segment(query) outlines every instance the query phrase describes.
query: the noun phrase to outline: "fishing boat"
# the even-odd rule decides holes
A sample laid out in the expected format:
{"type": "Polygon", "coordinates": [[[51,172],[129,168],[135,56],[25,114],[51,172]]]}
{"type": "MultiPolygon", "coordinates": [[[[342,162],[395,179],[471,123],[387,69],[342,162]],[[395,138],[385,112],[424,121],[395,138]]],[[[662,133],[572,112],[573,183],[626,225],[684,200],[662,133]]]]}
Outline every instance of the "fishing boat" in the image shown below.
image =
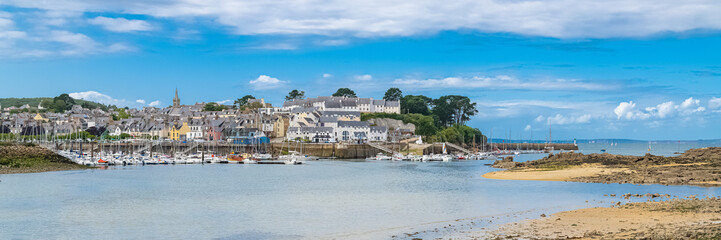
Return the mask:
{"type": "Polygon", "coordinates": [[[243,163],[244,158],[239,154],[232,153],[227,156],[228,163],[243,163]]]}

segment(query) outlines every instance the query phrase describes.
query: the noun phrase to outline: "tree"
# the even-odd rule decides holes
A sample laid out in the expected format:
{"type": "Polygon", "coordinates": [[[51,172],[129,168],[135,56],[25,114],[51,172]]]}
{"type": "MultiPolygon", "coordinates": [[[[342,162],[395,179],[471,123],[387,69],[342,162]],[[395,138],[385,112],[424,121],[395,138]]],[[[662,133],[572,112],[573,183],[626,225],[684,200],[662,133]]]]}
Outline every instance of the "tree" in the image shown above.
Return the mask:
{"type": "Polygon", "coordinates": [[[304,91],[292,90],[293,91],[289,92],[288,96],[285,97],[285,100],[288,101],[300,100],[305,98],[304,91]]]}
{"type": "Polygon", "coordinates": [[[245,96],[241,98],[236,100],[234,103],[238,105],[240,107],[247,105],[248,101],[251,99],[257,99],[254,96],[250,95],[245,95],[245,96]]]}
{"type": "Polygon", "coordinates": [[[255,102],[250,104],[249,103],[248,108],[253,109],[263,108],[265,106],[261,103],[259,102],[255,102]]]}
{"type": "Polygon", "coordinates": [[[62,113],[65,111],[70,109],[65,101],[60,99],[54,99],[52,106],[53,111],[57,113],[62,113]]]}
{"type": "Polygon", "coordinates": [[[430,115],[430,110],[429,106],[434,99],[421,95],[407,95],[403,96],[400,102],[401,110],[402,113],[416,113],[426,115],[430,115]]]}
{"type": "Polygon", "coordinates": [[[338,97],[342,97],[355,98],[357,97],[354,91],[348,88],[339,88],[332,96],[338,97]]]}
{"type": "Polygon", "coordinates": [[[125,111],[127,110],[123,108],[119,108],[121,109],[118,109],[118,119],[127,119],[131,117],[131,115],[125,111]]]}
{"type": "Polygon", "coordinates": [[[54,98],[54,101],[58,100],[62,100],[63,101],[67,104],[71,106],[76,104],[75,100],[67,94],[65,93],[62,94],[54,98]]]}
{"type": "Polygon", "coordinates": [[[399,101],[403,97],[402,92],[399,88],[389,88],[386,92],[384,97],[383,99],[387,101],[399,101]]]}
{"type": "Polygon", "coordinates": [[[476,103],[472,103],[468,97],[456,95],[446,95],[432,101],[433,106],[432,110],[432,114],[436,116],[440,126],[450,126],[456,124],[462,125],[478,112],[476,109],[476,103]]]}
{"type": "Polygon", "coordinates": [[[226,109],[226,107],[214,102],[210,102],[212,103],[207,103],[204,107],[204,111],[221,111],[226,109]]]}

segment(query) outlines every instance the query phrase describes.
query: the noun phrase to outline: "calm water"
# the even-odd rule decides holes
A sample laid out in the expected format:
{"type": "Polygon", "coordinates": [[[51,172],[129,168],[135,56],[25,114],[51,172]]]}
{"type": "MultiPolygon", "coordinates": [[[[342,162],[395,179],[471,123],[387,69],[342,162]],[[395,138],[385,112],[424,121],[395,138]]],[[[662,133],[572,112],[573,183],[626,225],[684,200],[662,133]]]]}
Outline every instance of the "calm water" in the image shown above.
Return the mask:
{"type": "MultiPolygon", "coordinates": [[[[8,175],[0,175],[0,239],[176,239],[183,238],[218,239],[295,239],[299,238],[386,239],[394,235],[431,229],[455,223],[457,219],[486,219],[492,216],[503,216],[513,213],[524,213],[528,216],[598,205],[605,206],[621,198],[604,197],[603,194],[645,193],[666,193],[679,196],[698,195],[721,195],[721,188],[676,186],[519,181],[482,179],[481,174],[496,170],[485,165],[489,161],[472,161],[441,163],[317,161],[298,166],[271,165],[196,165],[119,167],[105,170],[90,170],[8,175]]],[[[626,146],[619,144],[616,149],[627,154],[644,155],[648,146],[626,146]]],[[[603,146],[580,145],[582,153],[596,152],[603,146]]],[[[519,160],[537,159],[545,155],[522,155],[519,160]]],[[[677,149],[653,151],[654,154],[674,153],[677,149]]]]}

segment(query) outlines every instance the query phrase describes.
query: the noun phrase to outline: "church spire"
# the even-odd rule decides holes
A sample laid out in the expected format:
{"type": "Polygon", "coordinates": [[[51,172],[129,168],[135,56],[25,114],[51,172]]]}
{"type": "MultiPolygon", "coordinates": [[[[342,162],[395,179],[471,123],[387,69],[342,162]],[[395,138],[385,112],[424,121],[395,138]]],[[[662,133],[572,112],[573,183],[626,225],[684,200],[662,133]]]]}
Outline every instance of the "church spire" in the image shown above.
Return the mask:
{"type": "Polygon", "coordinates": [[[175,96],[173,100],[173,107],[179,107],[180,105],[180,100],[178,96],[178,91],[176,86],[175,92],[175,96]]]}

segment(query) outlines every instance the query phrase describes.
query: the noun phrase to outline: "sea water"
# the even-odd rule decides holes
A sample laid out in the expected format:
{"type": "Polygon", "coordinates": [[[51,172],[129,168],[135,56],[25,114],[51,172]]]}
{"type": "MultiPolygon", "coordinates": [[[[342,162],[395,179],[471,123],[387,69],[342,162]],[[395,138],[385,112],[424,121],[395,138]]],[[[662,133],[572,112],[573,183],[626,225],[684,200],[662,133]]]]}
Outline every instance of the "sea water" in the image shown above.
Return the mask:
{"type": "MultiPolygon", "coordinates": [[[[405,233],[436,229],[466,221],[484,221],[501,216],[513,221],[513,216],[525,217],[593,206],[607,206],[623,199],[604,195],[659,193],[675,196],[721,196],[721,188],[678,186],[496,180],[481,178],[484,173],[499,170],[488,167],[489,161],[430,162],[348,161],[311,161],[304,165],[246,165],[224,164],[113,167],[102,169],[24,174],[0,175],[0,239],[305,239],[387,239],[393,236],[403,238],[405,233]]],[[[616,146],[629,154],[644,155],[648,146],[628,147],[621,143],[616,146]]],[[[580,152],[598,152],[602,146],[580,144],[580,152]]],[[[516,156],[522,161],[542,158],[545,154],[516,156]]],[[[438,237],[448,232],[438,235],[427,233],[423,237],[438,237]]]]}

